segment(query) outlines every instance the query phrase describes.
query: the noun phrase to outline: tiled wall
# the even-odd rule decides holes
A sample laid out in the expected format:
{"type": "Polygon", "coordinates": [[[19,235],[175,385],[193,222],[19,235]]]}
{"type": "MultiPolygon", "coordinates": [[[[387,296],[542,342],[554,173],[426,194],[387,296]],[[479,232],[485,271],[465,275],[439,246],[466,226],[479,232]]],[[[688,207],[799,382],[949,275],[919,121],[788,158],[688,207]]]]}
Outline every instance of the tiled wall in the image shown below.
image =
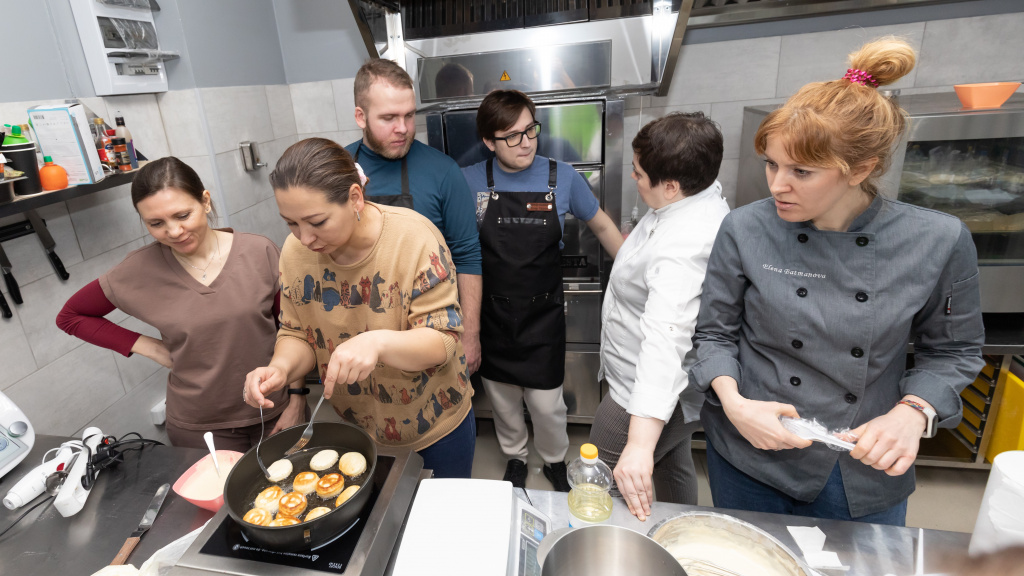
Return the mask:
{"type": "MultiPolygon", "coordinates": [[[[4,243],[25,298],[12,320],[0,320],[0,389],[22,407],[40,433],[73,434],[91,422],[116,435],[135,430],[155,439],[163,437],[163,431],[148,424],[148,409],[162,397],[167,372],[145,358],[125,358],[67,336],[53,325],[56,314],[70,295],[149,240],[130,202],[126,186],[40,209],[57,243],[57,250],[72,277],[63,283],[54,274],[35,236],[4,243]]],[[[1024,13],[741,40],[684,46],[668,97],[631,98],[627,103],[623,163],[623,216],[628,217],[636,195],[629,168],[632,155],[629,144],[640,125],[671,111],[703,111],[721,124],[726,148],[720,178],[730,199],[734,198],[739,157],[743,106],[780,102],[805,83],[839,77],[846,71],[846,55],[866,41],[890,32],[903,36],[921,51],[917,69],[896,85],[906,94],[952,90],[954,83],[1004,80],[1024,77],[1024,40],[1024,13]]],[[[147,95],[84,99],[86,104],[110,120],[118,109],[123,113],[141,150],[154,159],[170,153],[191,164],[211,190],[220,214],[234,229],[264,234],[281,244],[288,233],[278,214],[267,177],[283,150],[301,138],[320,135],[346,145],[362,136],[353,119],[352,78],[287,85],[204,88],[147,95]],[[257,140],[267,168],[245,173],[237,146],[243,140],[257,140]]],[[[30,103],[0,103],[0,123],[16,120],[30,103]]],[[[117,311],[110,317],[123,325],[157,336],[153,330],[117,311]]],[[[425,141],[425,126],[418,124],[418,139],[425,141]]]]}

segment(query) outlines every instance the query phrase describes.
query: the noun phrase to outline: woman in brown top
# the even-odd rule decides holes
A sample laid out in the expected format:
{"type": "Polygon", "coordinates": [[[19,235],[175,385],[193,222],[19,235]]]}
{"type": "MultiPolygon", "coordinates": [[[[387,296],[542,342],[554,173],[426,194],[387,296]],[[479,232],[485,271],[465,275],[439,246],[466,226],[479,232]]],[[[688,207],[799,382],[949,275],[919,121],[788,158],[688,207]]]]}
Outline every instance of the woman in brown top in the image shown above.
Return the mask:
{"type": "MultiPolygon", "coordinates": [[[[128,255],[125,260],[75,294],[57,317],[57,325],[73,336],[128,356],[136,352],[170,369],[167,388],[167,432],[173,445],[204,448],[203,432],[213,431],[218,448],[245,451],[257,441],[261,430],[259,412],[239,399],[237,385],[253,367],[267,364],[273,353],[279,295],[277,246],[263,236],[211,229],[209,219],[212,208],[210,195],[193,169],[174,157],[167,157],[149,163],[138,172],[132,186],[132,201],[155,242],[128,255]],[[117,308],[159,329],[161,340],[127,330],[103,317],[117,308]]],[[[305,397],[280,390],[273,397],[276,407],[268,413],[268,434],[304,421],[305,397]]]]}
{"type": "Polygon", "coordinates": [[[462,315],[459,305],[454,265],[441,233],[429,220],[411,210],[374,204],[364,199],[365,180],[349,153],[331,140],[315,138],[299,141],[284,153],[270,177],[279,210],[292,232],[283,248],[280,261],[282,286],[281,325],[274,355],[268,366],[251,371],[246,381],[245,397],[252,406],[277,407],[277,399],[265,397],[316,366],[323,376],[324,394],[343,418],[366,429],[378,443],[417,450],[436,477],[470,477],[475,443],[475,428],[465,354],[461,351],[462,315]]]}

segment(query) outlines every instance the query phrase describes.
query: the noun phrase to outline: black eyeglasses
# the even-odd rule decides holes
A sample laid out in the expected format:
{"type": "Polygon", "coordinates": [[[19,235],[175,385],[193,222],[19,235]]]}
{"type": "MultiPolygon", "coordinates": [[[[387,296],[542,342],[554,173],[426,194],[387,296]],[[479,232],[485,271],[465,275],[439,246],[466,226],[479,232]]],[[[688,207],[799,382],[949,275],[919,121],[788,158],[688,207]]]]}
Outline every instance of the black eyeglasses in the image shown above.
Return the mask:
{"type": "Polygon", "coordinates": [[[521,144],[523,136],[525,136],[531,140],[536,140],[541,132],[541,123],[536,122],[523,131],[510,134],[504,137],[495,137],[494,140],[501,140],[505,142],[508,147],[515,147],[521,144]]]}

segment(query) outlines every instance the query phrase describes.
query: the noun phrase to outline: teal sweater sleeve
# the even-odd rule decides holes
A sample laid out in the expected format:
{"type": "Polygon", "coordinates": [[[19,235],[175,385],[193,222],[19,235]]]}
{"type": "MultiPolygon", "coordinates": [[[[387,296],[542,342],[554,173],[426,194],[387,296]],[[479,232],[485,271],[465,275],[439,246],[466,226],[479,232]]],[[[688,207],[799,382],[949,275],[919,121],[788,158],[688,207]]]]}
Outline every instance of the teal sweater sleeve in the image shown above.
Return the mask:
{"type": "Polygon", "coordinates": [[[478,275],[482,274],[481,252],[476,221],[475,202],[465,178],[457,164],[451,161],[440,186],[442,217],[444,224],[442,231],[451,252],[457,273],[478,275]]]}

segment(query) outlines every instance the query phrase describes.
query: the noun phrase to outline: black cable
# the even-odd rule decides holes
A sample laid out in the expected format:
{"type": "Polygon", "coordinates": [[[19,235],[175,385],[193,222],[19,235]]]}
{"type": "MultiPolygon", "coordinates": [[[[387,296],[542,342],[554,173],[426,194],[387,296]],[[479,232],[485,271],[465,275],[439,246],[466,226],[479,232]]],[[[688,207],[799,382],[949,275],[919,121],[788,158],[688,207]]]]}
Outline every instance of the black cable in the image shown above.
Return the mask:
{"type": "Polygon", "coordinates": [[[47,497],[39,502],[35,504],[30,507],[9,526],[0,533],[0,538],[1,538],[31,512],[36,508],[41,505],[48,502],[52,502],[55,498],[55,497],[47,495],[47,497]]]}

